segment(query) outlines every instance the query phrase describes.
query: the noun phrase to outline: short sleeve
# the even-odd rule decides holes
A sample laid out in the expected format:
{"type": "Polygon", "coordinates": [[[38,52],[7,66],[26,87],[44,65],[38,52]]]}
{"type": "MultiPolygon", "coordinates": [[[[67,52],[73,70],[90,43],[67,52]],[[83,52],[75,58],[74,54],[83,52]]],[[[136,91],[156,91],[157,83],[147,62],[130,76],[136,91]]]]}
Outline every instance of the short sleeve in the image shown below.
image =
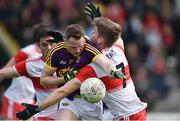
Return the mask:
{"type": "Polygon", "coordinates": [[[14,65],[16,66],[14,66],[19,75],[24,76],[28,76],[28,73],[26,67],[26,60],[20,62],[16,64],[14,65]]]}
{"type": "Polygon", "coordinates": [[[49,51],[48,51],[45,61],[45,65],[48,69],[52,70],[56,70],[58,68],[59,62],[58,64],[60,57],[61,59],[61,55],[60,51],[61,53],[61,48],[65,47],[62,45],[64,44],[58,44],[58,45],[54,47],[49,51]]]}
{"type": "Polygon", "coordinates": [[[88,78],[93,77],[97,77],[97,76],[94,70],[91,66],[84,66],[84,67],[80,69],[80,70],[76,76],[76,77],[81,83],[88,78]]]}
{"type": "Polygon", "coordinates": [[[28,56],[24,51],[20,50],[14,57],[16,63],[20,62],[28,58],[28,56]]]}

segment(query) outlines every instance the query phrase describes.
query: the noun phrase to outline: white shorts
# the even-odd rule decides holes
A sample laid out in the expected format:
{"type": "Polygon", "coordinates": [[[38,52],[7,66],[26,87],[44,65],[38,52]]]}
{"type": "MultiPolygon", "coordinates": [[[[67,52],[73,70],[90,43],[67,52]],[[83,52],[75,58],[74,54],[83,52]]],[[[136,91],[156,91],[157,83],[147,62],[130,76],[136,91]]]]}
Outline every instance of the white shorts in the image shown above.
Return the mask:
{"type": "Polygon", "coordinates": [[[65,97],[62,101],[61,99],[60,108],[60,109],[64,108],[69,110],[73,112],[79,119],[84,120],[102,120],[103,118],[103,105],[102,101],[99,102],[94,104],[90,103],[89,103],[83,99],[81,98],[75,98],[72,100],[70,100],[66,98],[65,97]]]}

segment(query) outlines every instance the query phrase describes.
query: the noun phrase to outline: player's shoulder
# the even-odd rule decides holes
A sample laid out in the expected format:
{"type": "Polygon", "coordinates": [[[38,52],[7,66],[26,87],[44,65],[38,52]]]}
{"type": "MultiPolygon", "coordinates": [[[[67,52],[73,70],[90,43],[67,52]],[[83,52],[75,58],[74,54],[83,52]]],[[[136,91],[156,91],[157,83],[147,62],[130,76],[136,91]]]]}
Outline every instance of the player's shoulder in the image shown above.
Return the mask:
{"type": "Polygon", "coordinates": [[[34,43],[35,44],[31,44],[26,46],[20,49],[23,51],[28,51],[36,48],[37,45],[34,43]]]}
{"type": "Polygon", "coordinates": [[[61,42],[57,44],[50,50],[49,49],[49,53],[52,53],[50,54],[57,52],[57,51],[61,51],[67,48],[66,47],[66,46],[64,42],[61,42]]]}
{"type": "Polygon", "coordinates": [[[37,43],[32,44],[28,45],[27,46],[23,48],[18,52],[21,52],[22,55],[22,53],[25,54],[28,58],[31,57],[32,57],[36,55],[38,58],[39,54],[40,56],[41,54],[38,44],[37,46],[37,43]]]}
{"type": "Polygon", "coordinates": [[[33,57],[26,59],[26,62],[29,63],[33,62],[44,61],[42,59],[42,55],[38,57],[33,57]]]}
{"type": "Polygon", "coordinates": [[[85,50],[92,52],[92,51],[95,52],[101,53],[101,51],[98,47],[97,44],[90,40],[86,39],[85,48],[85,50]]]}
{"type": "Polygon", "coordinates": [[[118,40],[117,40],[113,46],[115,48],[117,48],[123,51],[124,53],[124,43],[121,37],[120,36],[118,40]]]}
{"type": "Polygon", "coordinates": [[[42,56],[38,56],[40,57],[28,58],[26,61],[26,68],[28,68],[28,70],[33,70],[37,68],[42,68],[44,64],[43,57],[42,56]]]}
{"type": "Polygon", "coordinates": [[[97,44],[88,38],[86,37],[85,36],[86,42],[85,44],[91,46],[96,47],[97,49],[97,44]]]}

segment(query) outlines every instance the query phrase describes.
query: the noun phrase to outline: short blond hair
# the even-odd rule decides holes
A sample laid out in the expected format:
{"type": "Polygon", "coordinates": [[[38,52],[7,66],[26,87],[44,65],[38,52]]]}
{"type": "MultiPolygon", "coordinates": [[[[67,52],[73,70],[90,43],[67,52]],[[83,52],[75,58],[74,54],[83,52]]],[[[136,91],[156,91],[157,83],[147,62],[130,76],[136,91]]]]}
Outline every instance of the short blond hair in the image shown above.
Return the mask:
{"type": "Polygon", "coordinates": [[[66,28],[66,37],[65,35],[66,39],[68,39],[72,37],[76,39],[80,39],[83,35],[84,37],[84,31],[81,25],[77,24],[70,24],[72,25],[68,25],[66,28]]]}
{"type": "Polygon", "coordinates": [[[93,26],[97,27],[98,31],[100,35],[100,36],[104,37],[104,40],[107,46],[110,47],[112,46],[114,42],[118,39],[121,33],[121,26],[118,24],[107,18],[103,17],[98,17],[96,18],[95,18],[92,24],[93,24],[93,26]]]}

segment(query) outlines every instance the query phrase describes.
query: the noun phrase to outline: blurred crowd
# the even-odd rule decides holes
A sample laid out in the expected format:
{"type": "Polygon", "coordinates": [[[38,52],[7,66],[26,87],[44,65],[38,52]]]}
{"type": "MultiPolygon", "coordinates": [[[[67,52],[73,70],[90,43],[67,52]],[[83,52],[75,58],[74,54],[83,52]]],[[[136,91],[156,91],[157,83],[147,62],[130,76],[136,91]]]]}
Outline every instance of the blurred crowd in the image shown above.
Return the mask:
{"type": "MultiPolygon", "coordinates": [[[[180,74],[180,58],[178,53],[180,53],[180,23],[180,4],[179,0],[94,0],[93,3],[100,7],[102,15],[107,17],[118,23],[122,26],[122,37],[125,43],[126,55],[130,64],[131,74],[136,86],[136,90],[141,100],[148,103],[148,110],[152,110],[157,100],[165,99],[170,91],[174,87],[166,82],[170,82],[174,79],[178,79],[178,75],[180,74]],[[169,74],[171,78],[168,78],[169,74]]],[[[83,13],[83,9],[88,0],[9,0],[0,0],[0,20],[8,29],[8,30],[13,36],[17,40],[21,47],[33,42],[32,39],[32,32],[31,27],[35,24],[40,22],[48,24],[53,26],[57,30],[61,31],[63,33],[65,28],[68,24],[77,23],[81,24],[85,29],[88,36],[91,34],[91,26],[90,21],[83,13]]],[[[179,85],[180,88],[180,82],[179,85]]]]}

